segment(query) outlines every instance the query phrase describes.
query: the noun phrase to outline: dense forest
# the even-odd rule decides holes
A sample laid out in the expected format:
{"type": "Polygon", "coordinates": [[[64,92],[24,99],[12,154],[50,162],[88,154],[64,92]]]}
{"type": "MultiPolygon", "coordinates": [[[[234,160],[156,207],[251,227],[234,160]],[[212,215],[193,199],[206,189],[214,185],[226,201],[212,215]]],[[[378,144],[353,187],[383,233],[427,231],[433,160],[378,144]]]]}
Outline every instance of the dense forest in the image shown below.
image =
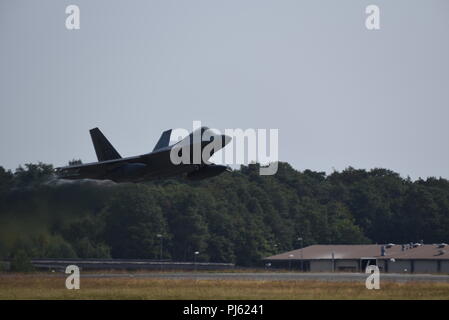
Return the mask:
{"type": "Polygon", "coordinates": [[[207,180],[192,182],[181,179],[173,179],[141,184],[115,184],[111,182],[86,181],[70,182],[54,179],[52,165],[40,164],[26,164],[12,172],[0,168],[0,259],[20,257],[111,258],[160,258],[162,243],[162,258],[177,261],[192,261],[195,251],[199,252],[197,261],[232,262],[242,266],[260,265],[262,257],[311,244],[400,243],[422,240],[426,243],[449,241],[449,181],[441,178],[420,179],[415,181],[385,169],[360,170],[351,168],[327,175],[323,172],[297,171],[286,163],[280,163],[278,173],[272,176],[260,176],[257,163],[207,180]]]}

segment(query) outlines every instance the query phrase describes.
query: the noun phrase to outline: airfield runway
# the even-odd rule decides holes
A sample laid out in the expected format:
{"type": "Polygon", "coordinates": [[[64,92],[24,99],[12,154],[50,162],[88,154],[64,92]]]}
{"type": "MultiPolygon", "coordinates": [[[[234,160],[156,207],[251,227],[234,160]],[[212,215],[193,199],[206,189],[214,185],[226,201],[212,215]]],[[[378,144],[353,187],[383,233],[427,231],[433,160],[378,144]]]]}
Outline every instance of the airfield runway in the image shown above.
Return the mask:
{"type": "MultiPolygon", "coordinates": [[[[173,279],[178,280],[182,279],[199,280],[238,280],[273,281],[348,281],[356,282],[365,281],[369,274],[361,273],[298,273],[262,272],[242,272],[226,273],[202,272],[198,272],[152,273],[90,273],[83,274],[81,271],[81,277],[88,278],[144,278],[167,279],[173,279]]],[[[428,282],[449,282],[449,275],[417,274],[397,274],[389,273],[380,275],[381,280],[397,282],[409,282],[413,281],[428,282]]]]}
{"type": "MultiPolygon", "coordinates": [[[[94,273],[81,271],[80,278],[113,278],[158,279],[185,280],[241,280],[264,281],[316,281],[349,282],[356,282],[365,281],[369,275],[364,273],[306,273],[284,272],[204,272],[200,271],[196,272],[192,271],[182,272],[127,272],[120,273],[102,272],[94,273]]],[[[449,282],[449,275],[425,274],[403,274],[385,273],[380,275],[380,280],[395,282],[449,282]]],[[[66,273],[60,272],[54,273],[37,273],[25,274],[26,277],[67,277],[66,273]]],[[[14,274],[2,273],[0,278],[14,277],[14,274]]]]}

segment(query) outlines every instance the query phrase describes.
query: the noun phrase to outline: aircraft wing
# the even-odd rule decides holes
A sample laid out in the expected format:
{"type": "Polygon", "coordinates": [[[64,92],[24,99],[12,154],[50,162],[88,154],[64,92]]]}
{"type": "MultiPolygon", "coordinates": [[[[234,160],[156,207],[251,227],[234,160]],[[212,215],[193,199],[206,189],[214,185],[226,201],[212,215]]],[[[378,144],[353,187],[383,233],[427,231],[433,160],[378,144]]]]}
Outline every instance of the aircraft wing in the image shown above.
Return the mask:
{"type": "Polygon", "coordinates": [[[107,179],[109,174],[115,170],[127,164],[138,163],[143,163],[157,170],[167,166],[170,160],[168,149],[163,151],[150,153],[139,156],[91,163],[56,168],[55,171],[59,178],[64,179],[107,179]]]}
{"type": "MultiPolygon", "coordinates": [[[[127,163],[134,160],[133,158],[128,158],[126,159],[121,159],[99,162],[68,166],[56,168],[55,171],[59,178],[66,179],[80,179],[89,178],[94,179],[98,178],[99,179],[105,175],[109,172],[127,163]]],[[[139,157],[134,157],[134,158],[139,159],[139,157]]]]}

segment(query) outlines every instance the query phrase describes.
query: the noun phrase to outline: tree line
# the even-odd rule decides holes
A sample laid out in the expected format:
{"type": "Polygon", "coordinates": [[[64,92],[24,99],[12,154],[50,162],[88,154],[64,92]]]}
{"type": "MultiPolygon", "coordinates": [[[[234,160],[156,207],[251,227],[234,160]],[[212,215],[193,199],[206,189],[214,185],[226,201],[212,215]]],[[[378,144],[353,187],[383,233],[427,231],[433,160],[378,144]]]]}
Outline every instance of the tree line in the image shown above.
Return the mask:
{"type": "Polygon", "coordinates": [[[309,170],[299,171],[282,161],[275,176],[260,176],[258,163],[206,180],[194,182],[181,179],[171,179],[138,184],[127,183],[121,184],[91,181],[67,182],[54,178],[52,165],[42,163],[25,165],[12,172],[0,167],[0,258],[12,259],[16,257],[43,258],[123,258],[170,259],[174,261],[193,261],[195,252],[199,252],[196,261],[231,262],[241,266],[258,266],[263,257],[308,245],[317,244],[406,243],[424,240],[425,244],[449,241],[449,181],[442,178],[430,178],[413,181],[390,170],[377,168],[370,170],[349,168],[329,174],[309,170]]]}

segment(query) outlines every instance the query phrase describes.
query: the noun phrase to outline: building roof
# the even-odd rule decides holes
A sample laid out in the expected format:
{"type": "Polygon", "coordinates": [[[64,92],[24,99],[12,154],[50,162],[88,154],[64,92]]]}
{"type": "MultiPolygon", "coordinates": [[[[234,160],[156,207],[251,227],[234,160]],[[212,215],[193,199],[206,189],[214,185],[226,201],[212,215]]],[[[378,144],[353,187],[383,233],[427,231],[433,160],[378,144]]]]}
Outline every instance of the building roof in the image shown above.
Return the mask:
{"type": "Polygon", "coordinates": [[[449,245],[442,248],[432,244],[426,244],[414,246],[408,245],[390,245],[374,244],[372,245],[314,245],[299,249],[267,257],[263,260],[328,260],[332,259],[332,252],[335,259],[357,259],[366,258],[389,259],[414,259],[418,260],[423,259],[428,259],[449,260],[449,245]],[[385,255],[382,257],[382,247],[385,246],[385,255]]]}

